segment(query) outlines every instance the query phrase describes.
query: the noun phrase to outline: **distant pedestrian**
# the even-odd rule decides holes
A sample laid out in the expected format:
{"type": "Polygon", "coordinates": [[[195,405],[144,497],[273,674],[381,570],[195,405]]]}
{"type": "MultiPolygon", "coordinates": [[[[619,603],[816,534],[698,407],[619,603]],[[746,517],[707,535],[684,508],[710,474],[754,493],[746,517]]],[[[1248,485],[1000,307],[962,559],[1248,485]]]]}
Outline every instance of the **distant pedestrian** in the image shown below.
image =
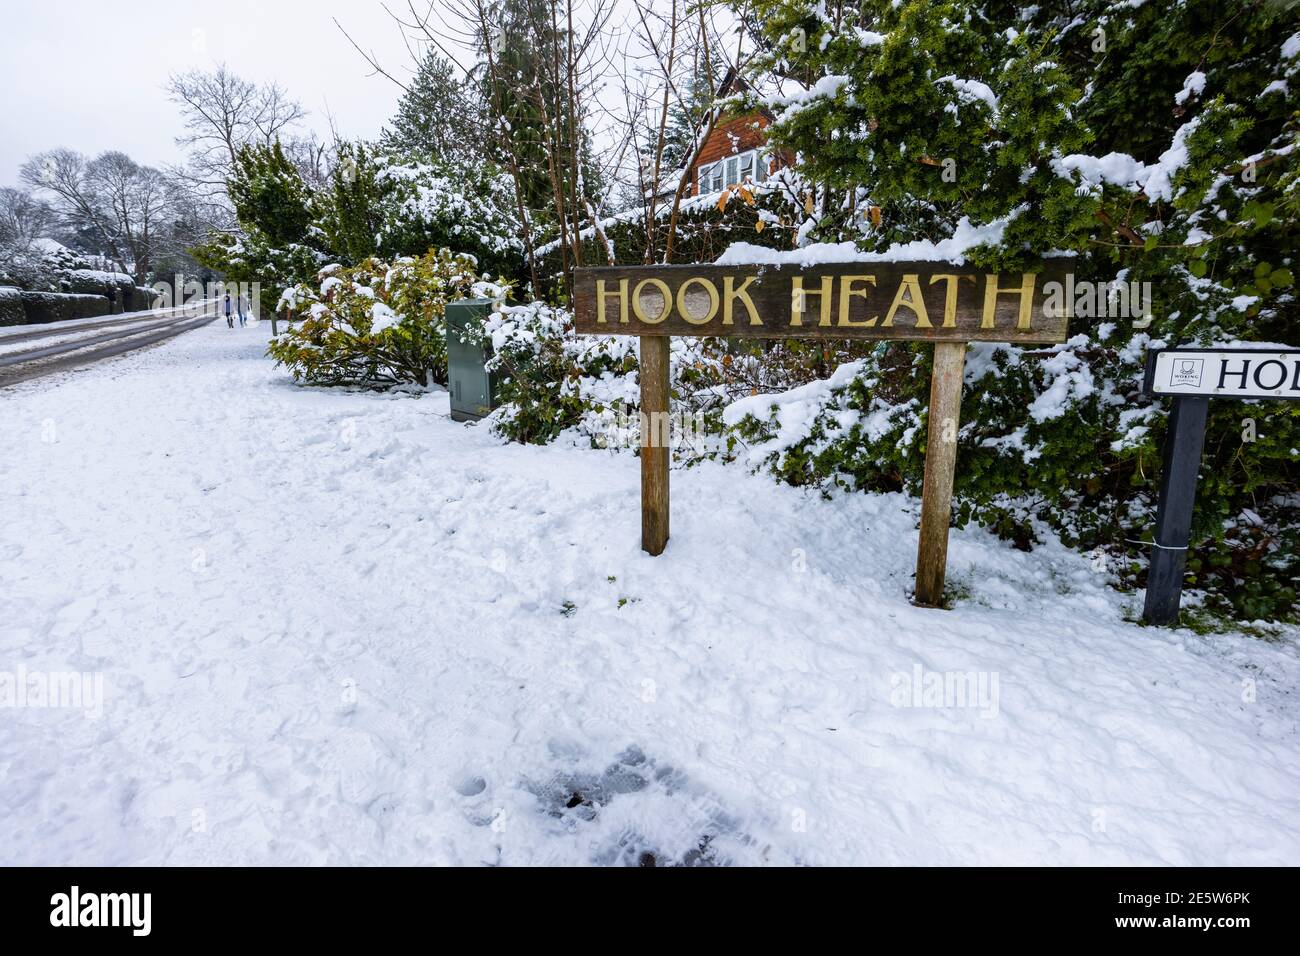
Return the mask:
{"type": "Polygon", "coordinates": [[[224,295],[224,313],[227,320],[228,328],[234,328],[234,322],[232,312],[232,305],[231,298],[228,292],[224,295]]]}
{"type": "Polygon", "coordinates": [[[242,328],[246,325],[246,312],[247,314],[246,298],[241,292],[237,298],[237,303],[239,323],[242,328]]]}

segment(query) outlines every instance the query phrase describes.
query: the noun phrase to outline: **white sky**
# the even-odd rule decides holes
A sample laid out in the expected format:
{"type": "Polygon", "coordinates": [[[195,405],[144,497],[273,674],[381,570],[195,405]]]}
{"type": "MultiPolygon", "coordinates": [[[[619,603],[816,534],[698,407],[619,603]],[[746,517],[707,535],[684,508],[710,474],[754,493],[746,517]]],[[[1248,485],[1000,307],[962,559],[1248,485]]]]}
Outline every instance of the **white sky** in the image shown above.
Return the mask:
{"type": "Polygon", "coordinates": [[[156,165],[182,160],[181,150],[173,143],[180,126],[178,110],[162,90],[169,73],[225,63],[237,74],[252,81],[276,80],[309,111],[307,126],[328,137],[327,109],[344,137],[373,137],[392,114],[401,91],[390,80],[374,75],[332,21],[335,17],[360,44],[374,51],[389,70],[403,77],[411,62],[399,30],[374,0],[133,0],[121,6],[83,0],[0,0],[0,185],[16,185],[19,165],[31,154],[61,145],[92,155],[107,149],[120,149],[141,162],[156,165]]]}
{"type": "MultiPolygon", "coordinates": [[[[402,90],[390,80],[376,74],[334,23],[336,19],[360,45],[403,82],[412,75],[415,64],[399,25],[384,11],[383,0],[129,0],[121,13],[99,0],[0,0],[0,186],[18,185],[18,168],[32,154],[62,146],[93,156],[107,149],[123,151],[140,162],[160,167],[186,158],[174,139],[183,129],[180,111],[163,90],[170,74],[194,69],[209,70],[224,62],[237,76],[256,82],[276,81],[309,112],[297,136],[312,130],[329,141],[331,117],[342,138],[374,138],[393,114],[402,90]]],[[[627,0],[614,0],[616,14],[609,22],[614,65],[623,72],[658,84],[658,68],[651,64],[627,0]]],[[[592,133],[600,144],[609,139],[608,159],[627,166],[633,154],[615,150],[619,127],[610,117],[626,117],[628,105],[618,83],[608,82],[609,62],[599,67],[605,77],[596,96],[606,116],[593,115],[592,133]]],[[[388,0],[389,8],[410,18],[406,0],[388,0]]],[[[442,45],[464,51],[451,30],[442,45]]],[[[409,0],[424,15],[432,0],[409,0]]],[[[461,51],[458,60],[468,66],[474,57],[461,51]]],[[[727,12],[714,14],[730,24],[727,12]]],[[[662,14],[664,4],[650,0],[662,14]]]]}

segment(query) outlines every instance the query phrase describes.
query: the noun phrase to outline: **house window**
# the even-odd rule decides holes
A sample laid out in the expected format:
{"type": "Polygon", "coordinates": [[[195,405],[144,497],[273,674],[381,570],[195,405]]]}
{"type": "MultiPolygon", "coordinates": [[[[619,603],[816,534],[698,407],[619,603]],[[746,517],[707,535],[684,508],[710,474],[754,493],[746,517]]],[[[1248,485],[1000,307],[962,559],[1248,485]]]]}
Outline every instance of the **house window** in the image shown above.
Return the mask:
{"type": "Polygon", "coordinates": [[[759,150],[751,150],[708,164],[703,164],[698,169],[700,193],[719,192],[723,189],[749,181],[757,183],[762,182],[767,178],[768,161],[759,150]]]}

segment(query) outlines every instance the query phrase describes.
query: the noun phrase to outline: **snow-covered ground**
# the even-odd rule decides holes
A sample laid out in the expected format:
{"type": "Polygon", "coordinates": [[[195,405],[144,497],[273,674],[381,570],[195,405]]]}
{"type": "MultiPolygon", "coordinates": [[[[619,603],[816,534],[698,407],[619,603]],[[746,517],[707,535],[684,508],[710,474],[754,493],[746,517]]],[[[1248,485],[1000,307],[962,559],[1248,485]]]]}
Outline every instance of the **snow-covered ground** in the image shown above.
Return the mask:
{"type": "Polygon", "coordinates": [[[1022,554],[977,529],[953,533],[950,579],[961,595],[952,611],[915,609],[907,601],[916,543],[916,502],[900,496],[841,496],[830,502],[718,464],[673,474],[673,541],[657,560],[639,552],[638,463],[627,453],[501,445],[482,428],[450,422],[445,393],[415,399],[297,388],[261,354],[265,331],[212,325],[149,351],[0,392],[0,690],[18,674],[102,674],[103,702],[79,708],[0,707],[0,864],[499,863],[673,862],[791,863],[1300,864],[1300,657],[1294,628],[1274,639],[1145,629],[1126,622],[1134,600],[1109,590],[1087,559],[1055,545],[1022,554]],[[970,677],[967,700],[955,699],[957,677],[970,677]]]}

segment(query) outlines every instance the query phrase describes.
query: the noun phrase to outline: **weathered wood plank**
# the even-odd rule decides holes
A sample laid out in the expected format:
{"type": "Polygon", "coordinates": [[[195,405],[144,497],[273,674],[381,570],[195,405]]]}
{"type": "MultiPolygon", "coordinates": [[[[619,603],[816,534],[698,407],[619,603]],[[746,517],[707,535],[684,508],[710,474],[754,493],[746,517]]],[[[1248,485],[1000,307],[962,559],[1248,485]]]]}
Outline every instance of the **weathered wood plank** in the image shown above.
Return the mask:
{"type": "Polygon", "coordinates": [[[1068,306],[1063,289],[1070,260],[1046,260],[1041,271],[997,274],[935,262],[852,263],[810,267],[680,265],[584,268],[575,271],[575,327],[578,332],[651,336],[721,336],[762,338],[871,339],[942,341],[997,341],[1027,344],[1064,342],[1067,335],[1068,306]],[[1051,282],[1062,286],[1059,295],[1051,295],[1051,282]]]}
{"type": "Polygon", "coordinates": [[[916,575],[915,600],[919,606],[941,607],[946,575],[946,563],[957,445],[966,344],[962,343],[940,342],[935,345],[928,420],[928,434],[922,497],[922,506],[916,575]]]}
{"type": "Polygon", "coordinates": [[[652,556],[662,554],[669,537],[669,473],[670,437],[667,433],[670,407],[670,339],[663,337],[642,336],[640,340],[640,362],[639,375],[641,395],[640,435],[642,527],[642,549],[652,556]]]}

